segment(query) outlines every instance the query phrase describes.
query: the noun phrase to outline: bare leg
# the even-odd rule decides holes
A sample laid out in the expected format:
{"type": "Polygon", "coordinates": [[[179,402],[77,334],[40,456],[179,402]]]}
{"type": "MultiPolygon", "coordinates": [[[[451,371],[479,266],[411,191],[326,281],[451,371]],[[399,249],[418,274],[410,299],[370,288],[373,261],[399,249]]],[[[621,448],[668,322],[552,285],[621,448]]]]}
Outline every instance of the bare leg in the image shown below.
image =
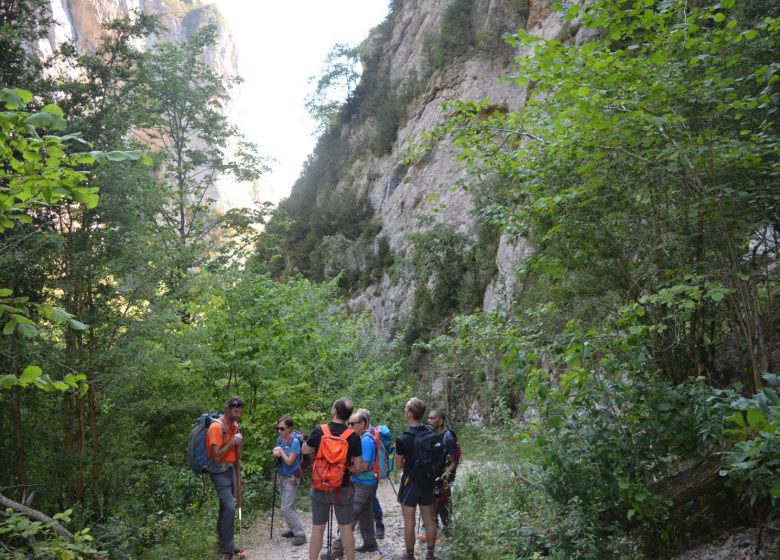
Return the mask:
{"type": "Polygon", "coordinates": [[[416,508],[404,505],[402,505],[402,510],[404,525],[404,540],[407,551],[414,549],[415,543],[415,516],[416,508]]]}
{"type": "Polygon", "coordinates": [[[346,525],[339,525],[339,529],[342,544],[347,560],[355,560],[355,545],[352,524],[346,525]]]}
{"type": "Polygon", "coordinates": [[[437,526],[434,511],[434,505],[423,506],[421,505],[420,507],[423,523],[426,529],[426,543],[428,548],[431,549],[435,547],[437,535],[437,526]]]}
{"type": "MultiPolygon", "coordinates": [[[[311,536],[309,550],[309,560],[317,560],[322,548],[324,531],[325,531],[326,525],[313,525],[311,531],[311,536]]],[[[353,544],[353,556],[354,554],[354,542],[353,544]]]]}

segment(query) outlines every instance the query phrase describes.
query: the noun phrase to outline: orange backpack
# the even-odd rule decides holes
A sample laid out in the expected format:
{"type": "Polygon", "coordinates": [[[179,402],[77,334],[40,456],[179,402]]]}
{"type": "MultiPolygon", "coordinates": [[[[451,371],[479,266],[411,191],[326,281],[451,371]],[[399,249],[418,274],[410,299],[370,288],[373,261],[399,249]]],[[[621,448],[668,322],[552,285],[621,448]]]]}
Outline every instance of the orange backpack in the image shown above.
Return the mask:
{"type": "Polygon", "coordinates": [[[347,468],[349,446],[347,440],[355,431],[348,427],[340,436],[334,436],[327,424],[321,424],[322,436],[312,468],[312,484],[315,489],[327,492],[331,492],[340,489],[342,485],[344,474],[347,468]]]}

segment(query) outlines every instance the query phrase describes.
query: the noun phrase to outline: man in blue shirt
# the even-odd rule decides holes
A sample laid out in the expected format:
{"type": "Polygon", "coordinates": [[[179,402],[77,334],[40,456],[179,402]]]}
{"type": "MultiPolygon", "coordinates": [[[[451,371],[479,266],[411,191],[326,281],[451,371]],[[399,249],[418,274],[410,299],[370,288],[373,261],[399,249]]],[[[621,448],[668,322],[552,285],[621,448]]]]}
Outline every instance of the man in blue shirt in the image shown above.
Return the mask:
{"type": "MultiPolygon", "coordinates": [[[[353,471],[351,479],[354,488],[353,511],[353,528],[358,525],[363,542],[362,545],[355,548],[355,552],[373,552],[379,550],[376,539],[372,503],[372,498],[377,487],[377,479],[373,469],[377,456],[376,444],[372,435],[368,430],[369,424],[368,417],[361,413],[351,415],[348,425],[361,437],[361,465],[357,472],[353,471]]],[[[340,536],[335,539],[331,558],[340,558],[344,555],[340,536]]]]}
{"type": "Polygon", "coordinates": [[[281,510],[289,529],[281,535],[287,538],[292,538],[292,545],[299,546],[306,543],[306,536],[295,507],[295,499],[299,482],[301,457],[301,445],[299,440],[292,435],[293,421],[290,416],[282,416],[277,423],[278,439],[273,450],[280,487],[281,505],[281,510]]]}

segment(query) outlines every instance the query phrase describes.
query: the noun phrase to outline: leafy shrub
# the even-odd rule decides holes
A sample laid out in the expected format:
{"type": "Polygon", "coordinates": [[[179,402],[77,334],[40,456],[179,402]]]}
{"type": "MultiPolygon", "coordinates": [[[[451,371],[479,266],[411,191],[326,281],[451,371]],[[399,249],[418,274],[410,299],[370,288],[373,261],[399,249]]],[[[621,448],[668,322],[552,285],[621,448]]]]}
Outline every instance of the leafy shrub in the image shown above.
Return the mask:
{"type": "Polygon", "coordinates": [[[777,516],[777,506],[780,499],[780,436],[778,432],[780,424],[780,377],[769,373],[762,375],[768,385],[750,398],[740,396],[733,390],[718,391],[718,409],[731,412],[728,419],[733,426],[726,432],[737,440],[731,449],[722,453],[725,464],[722,474],[739,487],[743,488],[751,507],[760,506],[772,518],[777,516]]]}

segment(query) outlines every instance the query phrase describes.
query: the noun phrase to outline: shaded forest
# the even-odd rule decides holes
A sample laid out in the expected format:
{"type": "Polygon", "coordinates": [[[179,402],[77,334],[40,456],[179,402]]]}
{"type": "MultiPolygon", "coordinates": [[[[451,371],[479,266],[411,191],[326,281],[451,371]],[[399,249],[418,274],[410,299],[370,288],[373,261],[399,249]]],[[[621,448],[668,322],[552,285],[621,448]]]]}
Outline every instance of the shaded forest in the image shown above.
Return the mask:
{"type": "MultiPolygon", "coordinates": [[[[225,115],[232,84],[202,62],[215,31],[204,27],[187,44],[160,43],[146,53],[131,46],[157,31],[159,22],[143,14],[110,23],[96,53],[80,55],[67,43],[53,56],[76,71],[70,79],[54,79],[25,46],[49,29],[47,1],[17,0],[0,8],[0,294],[0,431],[2,435],[0,556],[11,558],[211,558],[214,495],[185,465],[186,437],[193,419],[237,393],[245,398],[244,507],[258,516],[271,506],[274,420],[291,411],[302,428],[321,422],[334,399],[346,394],[399,431],[404,402],[414,393],[426,400],[434,383],[444,388],[436,405],[464,424],[473,401],[491,411],[483,425],[464,427],[477,467],[458,480],[448,558],[665,558],[697,541],[746,524],[773,528],[780,494],[779,262],[780,142],[780,12],[773,1],[601,0],[584,7],[558,6],[562,18],[592,30],[588,43],[539,39],[522,30],[503,38],[513,49],[533,49],[533,55],[518,58],[513,80],[530,98],[522,114],[485,102],[451,100],[440,124],[404,150],[405,165],[419,163],[441,141],[458,146],[480,216],[476,242],[441,225],[413,238],[409,254],[395,254],[378,238],[369,201],[332,189],[347,160],[339,137],[342,128],[381,113],[377,135],[363,149],[386,154],[409,103],[422,93],[428,76],[420,76],[392,95],[370,65],[343,104],[321,106],[323,133],[290,197],[276,208],[216,212],[209,195],[217,176],[254,181],[266,170],[264,160],[225,115]],[[341,303],[386,273],[414,287],[414,306],[398,333],[378,333],[368,314],[347,313],[341,303]],[[477,307],[493,273],[498,233],[526,240],[535,250],[516,270],[521,289],[511,306],[488,314],[477,307]],[[326,270],[321,259],[335,235],[364,244],[361,267],[326,270]],[[20,506],[54,517],[49,524],[20,506]]],[[[477,48],[468,26],[471,2],[453,0],[431,50],[431,72],[477,48]]],[[[383,32],[404,4],[394,1],[383,32]]]]}

